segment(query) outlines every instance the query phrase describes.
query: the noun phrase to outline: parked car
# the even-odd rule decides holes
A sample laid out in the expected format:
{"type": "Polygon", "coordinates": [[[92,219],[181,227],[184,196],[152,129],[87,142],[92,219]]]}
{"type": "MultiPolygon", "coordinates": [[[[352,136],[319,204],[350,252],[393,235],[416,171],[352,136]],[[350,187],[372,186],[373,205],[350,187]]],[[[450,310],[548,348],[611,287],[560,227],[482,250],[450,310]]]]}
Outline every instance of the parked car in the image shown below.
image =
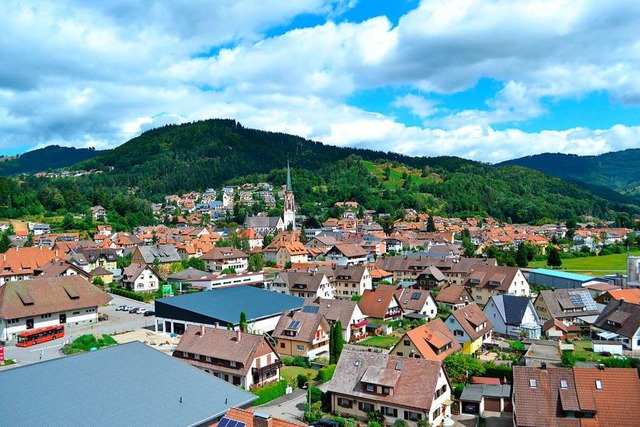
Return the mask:
{"type": "Polygon", "coordinates": [[[135,313],[144,315],[147,311],[147,309],[145,308],[141,308],[135,313]]]}
{"type": "Polygon", "coordinates": [[[155,315],[155,311],[151,310],[147,310],[144,312],[144,316],[153,316],[155,315]]]}
{"type": "Polygon", "coordinates": [[[341,425],[339,422],[331,419],[323,419],[313,424],[311,424],[315,427],[340,427],[341,425]]]}
{"type": "Polygon", "coordinates": [[[131,308],[129,311],[130,315],[131,314],[139,313],[137,312],[141,309],[138,307],[134,307],[136,308],[131,308]]]}
{"type": "Polygon", "coordinates": [[[116,307],[115,311],[127,311],[129,310],[128,306],[124,305],[119,305],[121,306],[116,307]]]}

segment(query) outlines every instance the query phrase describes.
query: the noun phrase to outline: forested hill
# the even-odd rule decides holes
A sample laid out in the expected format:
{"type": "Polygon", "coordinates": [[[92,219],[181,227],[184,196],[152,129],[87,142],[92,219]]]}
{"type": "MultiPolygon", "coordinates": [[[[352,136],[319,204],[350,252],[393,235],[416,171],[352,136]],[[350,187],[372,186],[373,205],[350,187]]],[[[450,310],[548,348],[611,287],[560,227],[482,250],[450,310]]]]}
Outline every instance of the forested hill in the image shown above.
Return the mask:
{"type": "Polygon", "coordinates": [[[640,196],[640,149],[629,149],[624,151],[612,152],[596,156],[582,156],[563,154],[556,154],[548,153],[520,158],[504,162],[498,165],[518,165],[541,171],[551,175],[566,179],[578,181],[588,184],[606,187],[621,193],[633,196],[640,196]]]}
{"type": "MultiPolygon", "coordinates": [[[[500,220],[518,222],[542,222],[590,216],[627,222],[640,211],[634,200],[609,190],[601,191],[596,195],[588,189],[528,168],[517,166],[495,166],[454,157],[410,157],[397,154],[331,146],[289,135],[245,128],[234,120],[208,120],[188,124],[167,126],[149,131],[112,150],[70,167],[70,169],[102,169],[104,173],[65,179],[37,179],[29,176],[21,181],[0,179],[0,217],[15,217],[28,214],[36,215],[49,212],[66,213],[86,213],[91,205],[103,205],[120,229],[153,222],[149,201],[162,201],[166,195],[233,184],[266,181],[277,187],[285,183],[286,165],[290,161],[296,201],[303,215],[333,216],[341,214],[330,208],[338,201],[355,200],[367,209],[401,218],[407,208],[448,216],[492,216],[500,220]]],[[[242,221],[244,212],[238,209],[233,218],[242,221]]],[[[250,209],[266,209],[258,203],[250,209]]]]}
{"type": "Polygon", "coordinates": [[[79,149],[70,147],[64,147],[53,145],[43,148],[27,152],[21,155],[0,161],[0,176],[5,176],[16,175],[24,173],[34,173],[68,167],[73,164],[95,157],[103,152],[88,148],[79,149]]]}

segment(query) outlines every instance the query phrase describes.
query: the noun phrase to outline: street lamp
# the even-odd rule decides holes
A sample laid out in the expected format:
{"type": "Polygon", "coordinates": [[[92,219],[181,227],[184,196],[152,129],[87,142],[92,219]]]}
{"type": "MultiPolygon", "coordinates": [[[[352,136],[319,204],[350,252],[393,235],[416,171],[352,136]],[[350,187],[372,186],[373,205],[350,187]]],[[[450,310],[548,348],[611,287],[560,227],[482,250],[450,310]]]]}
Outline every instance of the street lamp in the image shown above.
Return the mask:
{"type": "MultiPolygon", "coordinates": [[[[308,381],[303,384],[305,385],[307,389],[308,403],[308,411],[310,415],[310,419],[311,417],[311,400],[310,387],[311,385],[309,381],[308,381]]],[[[307,421],[304,415],[306,411],[303,411],[303,421],[307,421]]]]}

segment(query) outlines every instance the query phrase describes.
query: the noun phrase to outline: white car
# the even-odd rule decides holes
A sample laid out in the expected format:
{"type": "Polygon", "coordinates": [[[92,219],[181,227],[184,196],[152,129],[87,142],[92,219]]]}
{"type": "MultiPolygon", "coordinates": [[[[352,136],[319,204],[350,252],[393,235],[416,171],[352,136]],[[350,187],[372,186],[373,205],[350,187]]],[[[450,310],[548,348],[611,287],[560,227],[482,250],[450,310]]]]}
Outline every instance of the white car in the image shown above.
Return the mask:
{"type": "Polygon", "coordinates": [[[148,310],[145,308],[141,308],[137,311],[137,314],[145,315],[143,314],[148,310]]]}

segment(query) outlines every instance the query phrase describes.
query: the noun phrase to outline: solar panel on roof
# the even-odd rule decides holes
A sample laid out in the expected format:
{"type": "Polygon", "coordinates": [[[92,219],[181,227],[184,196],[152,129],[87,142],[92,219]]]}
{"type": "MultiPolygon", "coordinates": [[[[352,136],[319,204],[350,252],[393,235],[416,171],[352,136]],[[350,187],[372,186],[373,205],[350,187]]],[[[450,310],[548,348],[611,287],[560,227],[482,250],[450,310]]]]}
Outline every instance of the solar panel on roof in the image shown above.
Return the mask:
{"type": "Polygon", "coordinates": [[[297,321],[292,321],[289,325],[287,329],[297,329],[300,324],[300,321],[299,321],[295,320],[297,321]]]}
{"type": "Polygon", "coordinates": [[[420,292],[414,292],[411,297],[411,299],[416,299],[416,300],[420,299],[421,295],[420,292]]]}
{"type": "Polygon", "coordinates": [[[230,420],[225,417],[224,417],[219,421],[218,426],[219,427],[227,427],[227,425],[229,421],[230,420]]]}
{"type": "Polygon", "coordinates": [[[317,306],[305,306],[302,308],[302,312],[315,314],[318,313],[319,309],[319,307],[317,306]]]}

